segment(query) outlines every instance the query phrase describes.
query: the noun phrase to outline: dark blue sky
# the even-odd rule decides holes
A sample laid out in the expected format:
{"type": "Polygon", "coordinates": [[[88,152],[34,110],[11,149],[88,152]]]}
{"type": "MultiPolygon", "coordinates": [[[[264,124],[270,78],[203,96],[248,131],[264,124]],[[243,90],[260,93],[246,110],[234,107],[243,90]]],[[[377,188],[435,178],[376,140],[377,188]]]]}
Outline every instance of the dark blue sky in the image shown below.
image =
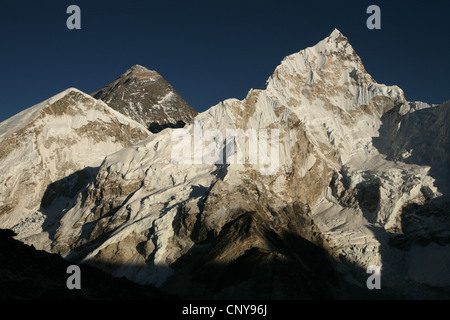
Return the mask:
{"type": "Polygon", "coordinates": [[[450,99],[449,71],[450,61],[450,7],[448,1],[323,1],[319,0],[301,1],[212,1],[136,1],[132,0],[124,1],[1,1],[0,12],[0,59],[2,74],[0,78],[0,122],[5,119],[69,87],[75,87],[87,93],[92,93],[113,81],[135,63],[157,71],[199,112],[227,98],[243,98],[250,88],[262,88],[266,80],[284,57],[314,44],[330,34],[335,27],[347,36],[369,72],[377,82],[391,85],[396,84],[404,90],[407,99],[438,103],[450,99]],[[366,29],[366,7],[376,3],[381,9],[381,30],[366,29]],[[68,30],[66,8],[74,3],[81,8],[81,30],[68,30]]]}

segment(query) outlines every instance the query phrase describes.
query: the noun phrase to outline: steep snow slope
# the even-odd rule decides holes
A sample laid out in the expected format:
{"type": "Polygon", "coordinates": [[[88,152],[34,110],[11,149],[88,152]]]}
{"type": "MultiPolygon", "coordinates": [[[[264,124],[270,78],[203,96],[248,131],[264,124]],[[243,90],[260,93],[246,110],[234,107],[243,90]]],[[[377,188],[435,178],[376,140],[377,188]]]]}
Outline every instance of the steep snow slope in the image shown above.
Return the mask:
{"type": "MultiPolygon", "coordinates": [[[[448,277],[439,267],[439,276],[425,278],[418,276],[420,256],[427,256],[417,245],[425,241],[434,252],[439,252],[432,242],[449,243],[448,203],[444,201],[448,176],[437,176],[434,168],[448,168],[448,103],[437,106],[406,102],[401,88],[376,83],[367,72],[345,36],[335,29],[329,36],[314,46],[286,57],[268,80],[264,90],[250,90],[246,98],[226,100],[195,117],[194,122],[182,129],[168,129],[108,156],[100,167],[94,181],[87,184],[67,204],[67,196],[55,194],[48,202],[46,210],[56,216],[53,239],[45,248],[75,261],[89,261],[119,276],[124,276],[141,283],[152,283],[188,297],[248,298],[284,298],[343,297],[337,269],[351,282],[365,289],[366,269],[370,264],[382,267],[384,292],[405,296],[439,296],[432,286],[445,287],[448,277]],[[410,138],[424,130],[424,125],[432,127],[422,141],[410,138]],[[439,156],[429,155],[433,150],[424,146],[429,143],[437,148],[439,156]],[[415,120],[416,115],[428,121],[415,120]],[[430,285],[426,291],[421,283],[430,285]]],[[[71,182],[61,181],[62,187],[71,182]]]]}
{"type": "MultiPolygon", "coordinates": [[[[100,165],[106,156],[130,144],[138,142],[151,134],[141,125],[110,108],[105,104],[74,88],[70,88],[39,104],[25,110],[0,124],[0,223],[3,228],[15,227],[20,239],[31,233],[41,231],[40,225],[45,219],[45,213],[35,213],[40,209],[45,194],[51,198],[48,187],[57,181],[71,175],[80,182],[100,165]]],[[[69,192],[69,189],[55,191],[63,194],[69,192]]]]}

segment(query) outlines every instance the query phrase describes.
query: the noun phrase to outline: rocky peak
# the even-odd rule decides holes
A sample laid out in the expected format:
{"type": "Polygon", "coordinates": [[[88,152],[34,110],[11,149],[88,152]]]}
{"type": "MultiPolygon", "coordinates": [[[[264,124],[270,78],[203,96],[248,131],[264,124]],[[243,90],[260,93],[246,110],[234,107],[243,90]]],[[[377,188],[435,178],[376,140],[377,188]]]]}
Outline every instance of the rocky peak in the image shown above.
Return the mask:
{"type": "Polygon", "coordinates": [[[361,60],[346,37],[339,30],[335,29],[332,33],[315,45],[288,56],[283,60],[266,83],[266,89],[289,106],[295,107],[307,105],[323,104],[327,108],[338,108],[347,111],[355,110],[363,105],[367,106],[373,97],[380,96],[386,96],[393,100],[395,104],[405,101],[403,92],[398,86],[387,86],[376,82],[365,69],[361,60]]]}
{"type": "Polygon", "coordinates": [[[336,27],[332,32],[327,38],[331,41],[342,42],[340,41],[348,42],[348,38],[343,35],[336,27]]]}
{"type": "Polygon", "coordinates": [[[102,89],[92,94],[94,98],[102,100],[112,108],[124,114],[145,126],[153,132],[157,132],[167,127],[181,127],[190,122],[197,113],[176,91],[158,72],[150,70],[140,65],[134,65],[113,82],[102,89]]]}
{"type": "MultiPolygon", "coordinates": [[[[107,156],[91,175],[87,172],[59,180],[44,194],[45,211],[36,218],[47,216],[44,229],[35,228],[35,215],[13,229],[41,247],[71,259],[96,264],[117,276],[124,276],[143,284],[152,283],[188,298],[281,298],[341,297],[340,274],[366,292],[367,266],[376,265],[383,268],[383,295],[395,289],[402,294],[435,282],[439,278],[438,286],[450,283],[448,275],[443,273],[428,279],[409,274],[407,270],[420,271],[421,248],[405,251],[417,241],[436,239],[448,244],[448,222],[443,213],[448,211],[448,205],[438,210],[433,203],[440,185],[448,185],[436,167],[446,169],[448,149],[445,144],[431,144],[436,140],[448,141],[448,104],[435,107],[418,104],[398,105],[404,98],[400,88],[376,83],[365,70],[361,61],[346,38],[337,29],[314,46],[288,56],[282,61],[268,81],[266,90],[251,90],[243,100],[228,99],[195,117],[196,122],[185,127],[192,136],[210,129],[217,130],[225,135],[228,128],[257,131],[255,143],[259,149],[247,150],[246,136],[242,144],[244,163],[233,162],[223,165],[198,160],[190,152],[191,138],[187,144],[174,139],[174,134],[186,134],[185,130],[165,130],[107,156]],[[251,153],[264,156],[269,146],[260,143],[269,129],[271,137],[280,137],[270,141],[270,160],[253,163],[244,158],[251,153]],[[174,151],[188,145],[181,161],[174,161],[174,151]],[[432,210],[438,213],[434,218],[423,214],[432,210]],[[391,251],[391,238],[399,250],[391,251]],[[275,170],[265,171],[267,161],[275,170]],[[436,224],[444,226],[436,231],[436,224]]],[[[127,114],[143,121],[173,120],[181,115],[177,95],[162,77],[154,81],[148,81],[149,70],[134,66],[117,80],[94,95],[127,114]]],[[[215,136],[215,153],[226,154],[226,146],[237,144],[240,137],[225,142],[215,136]]],[[[198,154],[212,145],[207,140],[199,139],[198,154]]],[[[27,194],[28,190],[18,190],[8,187],[0,193],[27,194]]],[[[433,246],[429,254],[439,256],[447,249],[433,246]]],[[[37,176],[36,171],[20,178],[25,181],[37,176]]],[[[12,172],[8,166],[2,165],[2,172],[12,172]]],[[[17,205],[11,201],[4,212],[17,205]]],[[[433,296],[443,291],[431,288],[433,296]]],[[[80,147],[86,145],[86,140],[80,140],[80,147]]],[[[88,152],[96,149],[89,145],[88,152]]]]}
{"type": "Polygon", "coordinates": [[[148,80],[157,81],[157,80],[162,78],[160,74],[156,71],[150,70],[138,64],[133,66],[125,72],[122,76],[122,77],[139,79],[140,80],[148,80]]]}

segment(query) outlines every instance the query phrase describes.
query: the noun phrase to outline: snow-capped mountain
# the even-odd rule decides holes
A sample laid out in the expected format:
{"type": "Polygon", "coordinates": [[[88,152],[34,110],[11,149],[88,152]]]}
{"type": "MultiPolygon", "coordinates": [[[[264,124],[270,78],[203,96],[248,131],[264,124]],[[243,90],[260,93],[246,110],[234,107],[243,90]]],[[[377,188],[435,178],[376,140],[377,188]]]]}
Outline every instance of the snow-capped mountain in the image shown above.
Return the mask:
{"type": "Polygon", "coordinates": [[[102,89],[92,94],[95,98],[100,99],[105,102],[114,109],[126,115],[150,129],[153,132],[157,132],[167,127],[181,127],[190,122],[197,113],[177,92],[160,74],[156,72],[139,65],[135,65],[128,70],[113,82],[102,89]]]}
{"type": "MultiPolygon", "coordinates": [[[[100,165],[106,156],[147,137],[151,134],[145,127],[112,109],[105,104],[74,88],[70,88],[45,101],[25,110],[0,124],[0,165],[1,169],[0,180],[0,223],[3,228],[10,228],[20,223],[24,226],[36,220],[42,222],[46,219],[44,209],[37,213],[48,200],[53,198],[49,186],[64,178],[73,183],[72,187],[81,186],[84,182],[100,165]]],[[[75,193],[67,188],[63,190],[53,190],[60,195],[75,193]]],[[[25,228],[25,235],[43,231],[25,228]]]]}
{"type": "Polygon", "coordinates": [[[75,183],[70,179],[60,179],[44,202],[49,221],[37,228],[15,226],[15,232],[30,235],[27,228],[38,231],[28,241],[73,261],[89,262],[117,275],[145,284],[153,284],[184,297],[231,298],[343,298],[356,294],[360,297],[378,294],[399,297],[438,297],[450,287],[449,262],[450,225],[447,187],[449,183],[449,102],[438,105],[406,101],[400,88],[377,83],[368,73],[346,37],[336,30],[315,45],[286,57],[269,77],[263,90],[251,89],[244,100],[228,99],[199,114],[184,128],[169,128],[108,155],[92,180],[86,179],[75,195],[60,193],[75,183]],[[383,290],[377,293],[366,288],[367,268],[372,264],[382,269],[383,290]]]}

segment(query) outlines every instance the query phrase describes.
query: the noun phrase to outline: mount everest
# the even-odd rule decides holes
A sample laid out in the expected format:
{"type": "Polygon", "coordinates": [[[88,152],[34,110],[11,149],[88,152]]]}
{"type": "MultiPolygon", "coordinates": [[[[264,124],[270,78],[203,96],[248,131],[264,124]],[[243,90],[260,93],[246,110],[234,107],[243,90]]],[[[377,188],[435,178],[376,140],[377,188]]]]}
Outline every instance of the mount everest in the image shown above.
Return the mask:
{"type": "Polygon", "coordinates": [[[407,101],[400,87],[378,84],[368,73],[347,38],[336,29],[330,35],[315,45],[288,56],[278,65],[263,89],[251,89],[243,100],[228,99],[198,114],[170,90],[147,89],[155,82],[164,80],[159,74],[139,66],[134,66],[110,85],[90,96],[76,89],[69,89],[0,123],[0,227],[13,229],[19,240],[42,250],[60,254],[69,261],[94,265],[118,277],[123,276],[142,284],[152,284],[166,291],[190,298],[261,298],[266,299],[367,297],[438,298],[450,296],[449,140],[449,102],[438,105],[407,101]],[[237,139],[227,140],[227,130],[256,132],[257,159],[276,156],[277,169],[265,175],[266,161],[247,161],[253,156],[251,135],[244,136],[242,161],[202,162],[209,151],[216,151],[222,160],[230,145],[238,146],[237,139]],[[370,264],[381,267],[382,289],[377,292],[366,289],[367,269],[370,264]],[[180,145],[194,157],[192,162],[174,161],[173,149],[180,145]],[[278,135],[276,149],[271,138],[264,147],[262,132],[278,135]],[[153,122],[163,126],[152,132],[147,129],[153,122]],[[174,126],[179,120],[185,125],[182,129],[174,126]],[[199,146],[195,144],[198,133],[202,136],[199,146]],[[166,118],[162,120],[160,110],[164,110],[166,118]]]}
{"type": "Polygon", "coordinates": [[[145,126],[153,132],[157,132],[167,127],[181,127],[190,122],[197,113],[176,91],[162,76],[155,71],[149,70],[144,67],[139,65],[135,65],[128,70],[113,82],[102,89],[92,94],[94,98],[102,100],[112,108],[124,114],[145,126]]]}

